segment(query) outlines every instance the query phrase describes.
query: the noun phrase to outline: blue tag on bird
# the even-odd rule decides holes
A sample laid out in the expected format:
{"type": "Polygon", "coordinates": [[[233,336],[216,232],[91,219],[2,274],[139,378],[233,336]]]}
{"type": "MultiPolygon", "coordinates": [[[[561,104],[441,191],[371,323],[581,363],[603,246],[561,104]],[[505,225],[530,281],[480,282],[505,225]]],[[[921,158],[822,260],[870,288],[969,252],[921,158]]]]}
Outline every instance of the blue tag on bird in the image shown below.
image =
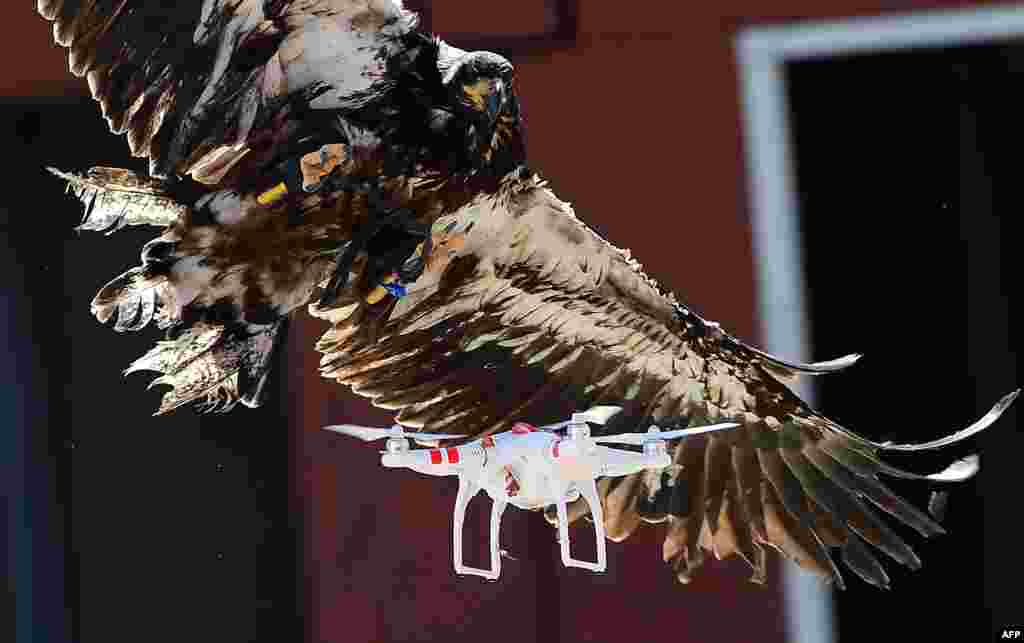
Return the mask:
{"type": "Polygon", "coordinates": [[[381,286],[396,298],[404,297],[407,293],[406,289],[403,284],[395,280],[394,282],[381,284],[381,286]]]}

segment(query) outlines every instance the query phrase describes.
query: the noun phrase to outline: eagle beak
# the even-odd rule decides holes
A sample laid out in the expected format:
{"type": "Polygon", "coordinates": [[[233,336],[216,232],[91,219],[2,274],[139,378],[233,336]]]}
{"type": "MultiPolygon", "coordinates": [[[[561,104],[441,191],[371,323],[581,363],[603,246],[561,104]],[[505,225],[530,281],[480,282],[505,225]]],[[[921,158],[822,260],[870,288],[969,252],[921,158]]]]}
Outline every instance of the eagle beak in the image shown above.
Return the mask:
{"type": "Polygon", "coordinates": [[[479,113],[481,117],[485,117],[488,124],[493,125],[496,121],[505,101],[505,95],[504,85],[500,80],[492,81],[483,79],[471,85],[463,87],[466,103],[479,113]]]}
{"type": "Polygon", "coordinates": [[[492,124],[496,122],[504,102],[504,89],[499,80],[490,92],[484,96],[484,109],[488,118],[488,122],[492,124]]]}

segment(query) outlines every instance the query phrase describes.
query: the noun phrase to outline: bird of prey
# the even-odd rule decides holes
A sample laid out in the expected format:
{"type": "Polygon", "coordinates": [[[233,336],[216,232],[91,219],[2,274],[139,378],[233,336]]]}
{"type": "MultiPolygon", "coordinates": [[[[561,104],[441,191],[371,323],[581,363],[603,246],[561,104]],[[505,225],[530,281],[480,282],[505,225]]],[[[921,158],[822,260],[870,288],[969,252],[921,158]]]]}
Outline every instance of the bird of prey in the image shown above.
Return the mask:
{"type": "MultiPolygon", "coordinates": [[[[804,404],[786,385],[799,377],[832,373],[855,363],[857,355],[810,364],[788,362],[743,343],[660,288],[630,255],[597,235],[528,167],[512,64],[494,53],[465,52],[417,31],[415,17],[396,0],[184,0],[167,4],[138,0],[38,0],[39,13],[54,23],[55,40],[70,50],[70,69],[87,80],[114,133],[125,133],[134,154],[149,158],[150,176],[98,167],[83,175],[60,173],[87,206],[81,229],[112,231],[129,224],[164,228],[142,251],[142,263],[106,285],[92,302],[95,317],[123,332],[155,323],[167,336],[127,370],[160,372],[154,383],[168,386],[158,413],[203,399],[214,409],[260,405],[284,319],[302,306],[332,325],[319,341],[322,373],[397,414],[397,423],[420,432],[480,436],[507,430],[517,421],[550,422],[599,403],[624,407],[604,433],[734,421],[739,427],[674,445],[672,467],[599,482],[607,537],[623,541],[644,522],[667,523],[663,556],[679,580],[688,582],[709,550],[719,557],[738,555],[752,567],[752,580],[765,580],[765,550],[770,547],[842,587],[835,552],[860,579],[885,588],[889,579],[869,545],[913,569],[921,564],[911,548],[874,513],[876,507],[928,537],[942,532],[941,525],[891,492],[878,475],[946,481],[965,479],[977,469],[976,459],[962,460],[929,477],[891,467],[879,457],[882,452],[933,449],[961,440],[991,425],[1018,395],[1008,394],[971,427],[923,444],[878,443],[859,436],[804,404]]],[[[571,506],[568,520],[581,518],[585,505],[571,506]]]]}

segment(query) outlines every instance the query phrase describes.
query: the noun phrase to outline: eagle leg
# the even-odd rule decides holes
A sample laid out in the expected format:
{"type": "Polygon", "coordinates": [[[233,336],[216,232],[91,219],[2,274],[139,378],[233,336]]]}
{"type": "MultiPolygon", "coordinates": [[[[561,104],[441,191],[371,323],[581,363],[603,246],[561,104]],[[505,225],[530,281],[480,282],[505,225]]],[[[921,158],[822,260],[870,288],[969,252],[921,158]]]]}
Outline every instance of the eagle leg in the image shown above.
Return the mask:
{"type": "Polygon", "coordinates": [[[333,274],[321,294],[318,304],[319,308],[327,308],[333,305],[342,290],[347,284],[351,268],[358,254],[382,226],[380,222],[371,220],[361,227],[354,233],[353,238],[337,249],[337,259],[333,274]]]}
{"type": "Polygon", "coordinates": [[[429,238],[429,228],[416,222],[417,212],[408,208],[390,208],[384,198],[380,188],[374,181],[358,180],[342,175],[335,180],[344,181],[344,189],[365,193],[371,214],[365,223],[355,231],[352,238],[337,250],[338,254],[335,270],[319,299],[319,307],[328,308],[336,301],[341,291],[347,284],[351,268],[359,252],[366,250],[370,256],[371,284],[378,285],[396,272],[405,281],[416,279],[423,271],[422,261],[408,265],[410,257],[414,257],[421,236],[429,238]]]}
{"type": "Polygon", "coordinates": [[[398,272],[401,281],[408,283],[415,282],[425,269],[427,259],[432,249],[432,237],[428,235],[412,254],[404,262],[398,272]]]}

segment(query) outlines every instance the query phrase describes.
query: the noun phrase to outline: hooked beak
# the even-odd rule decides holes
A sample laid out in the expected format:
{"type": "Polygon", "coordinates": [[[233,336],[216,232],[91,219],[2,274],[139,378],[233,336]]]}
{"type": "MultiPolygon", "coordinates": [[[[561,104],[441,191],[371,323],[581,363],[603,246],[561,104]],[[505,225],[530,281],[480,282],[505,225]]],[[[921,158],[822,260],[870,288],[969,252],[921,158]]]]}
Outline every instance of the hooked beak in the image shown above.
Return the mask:
{"type": "Polygon", "coordinates": [[[488,118],[488,122],[492,124],[496,122],[504,100],[504,89],[500,81],[494,86],[493,90],[484,97],[484,110],[488,118]]]}
{"type": "Polygon", "coordinates": [[[499,80],[492,81],[483,79],[471,85],[463,86],[464,102],[476,112],[481,120],[493,126],[496,122],[505,100],[505,90],[503,82],[499,80]]]}

